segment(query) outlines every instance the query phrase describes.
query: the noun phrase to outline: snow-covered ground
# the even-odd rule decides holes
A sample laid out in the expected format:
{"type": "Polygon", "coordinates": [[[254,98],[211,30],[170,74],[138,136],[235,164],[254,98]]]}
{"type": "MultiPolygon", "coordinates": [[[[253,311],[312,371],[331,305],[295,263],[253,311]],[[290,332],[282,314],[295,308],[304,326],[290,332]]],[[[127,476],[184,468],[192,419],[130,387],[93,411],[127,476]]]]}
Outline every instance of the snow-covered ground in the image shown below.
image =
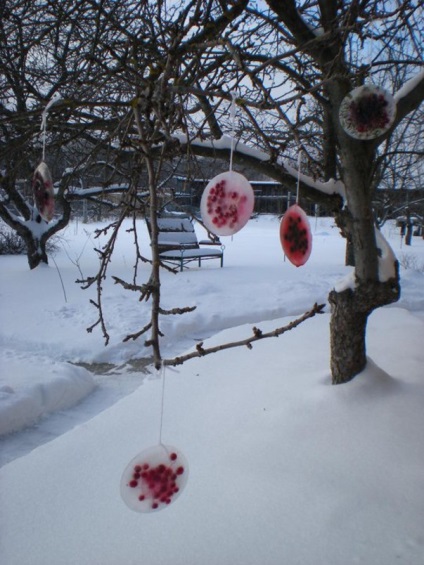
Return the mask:
{"type": "MultiPolygon", "coordinates": [[[[106,348],[98,327],[91,334],[84,330],[96,320],[93,289],[83,290],[73,281],[96,271],[93,233],[97,225],[71,224],[61,237],[53,264],[29,272],[25,257],[0,257],[0,451],[0,552],[2,565],[136,565],[219,565],[236,564],[335,565],[363,563],[367,565],[424,565],[424,444],[422,430],[424,426],[424,239],[414,237],[412,247],[405,247],[392,223],[383,230],[395,252],[409,268],[402,268],[402,298],[397,304],[376,311],[370,318],[368,330],[369,363],[365,371],[346,386],[330,387],[328,310],[282,336],[255,343],[253,349],[232,349],[189,362],[162,375],[144,369],[150,354],[141,341],[121,343],[126,334],[138,331],[148,320],[150,306],[108,279],[104,285],[104,306],[111,342],[106,348]],[[120,498],[120,478],[126,466],[137,453],[161,441],[183,451],[191,470],[185,490],[175,502],[158,513],[138,514],[128,509],[120,498]]],[[[205,346],[251,336],[253,324],[265,332],[284,325],[317,303],[324,303],[331,288],[351,270],[343,266],[344,242],[330,219],[312,218],[313,252],[306,266],[297,269],[283,258],[278,236],[278,219],[267,215],[252,221],[234,238],[223,238],[226,246],[223,270],[214,260],[176,275],[163,271],[161,289],[164,308],[198,306],[193,313],[163,318],[163,356],[172,357],[205,340],[205,346]]],[[[133,251],[130,234],[122,231],[110,272],[130,281],[132,277],[133,251]]],[[[139,283],[148,278],[149,266],[140,266],[139,283]]],[[[141,239],[148,255],[148,234],[141,239]]]]}

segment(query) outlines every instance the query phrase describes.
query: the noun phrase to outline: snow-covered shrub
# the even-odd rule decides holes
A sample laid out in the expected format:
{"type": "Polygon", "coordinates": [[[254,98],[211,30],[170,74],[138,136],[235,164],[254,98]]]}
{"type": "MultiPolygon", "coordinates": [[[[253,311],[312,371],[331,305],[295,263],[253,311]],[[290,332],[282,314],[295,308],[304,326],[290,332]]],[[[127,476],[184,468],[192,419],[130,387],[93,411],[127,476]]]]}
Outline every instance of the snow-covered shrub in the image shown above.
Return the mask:
{"type": "Polygon", "coordinates": [[[26,246],[24,240],[13,230],[7,225],[1,222],[0,225],[0,255],[5,255],[26,254],[26,246]]]}
{"type": "MultiPolygon", "coordinates": [[[[5,223],[0,221],[0,255],[13,255],[26,254],[27,252],[25,241],[11,228],[5,223]]],[[[54,235],[47,243],[47,252],[50,253],[58,248],[58,240],[54,235]]]]}
{"type": "Polygon", "coordinates": [[[399,262],[401,266],[405,269],[413,270],[414,271],[424,273],[424,263],[419,263],[417,256],[413,254],[409,253],[402,253],[399,257],[399,262]]]}

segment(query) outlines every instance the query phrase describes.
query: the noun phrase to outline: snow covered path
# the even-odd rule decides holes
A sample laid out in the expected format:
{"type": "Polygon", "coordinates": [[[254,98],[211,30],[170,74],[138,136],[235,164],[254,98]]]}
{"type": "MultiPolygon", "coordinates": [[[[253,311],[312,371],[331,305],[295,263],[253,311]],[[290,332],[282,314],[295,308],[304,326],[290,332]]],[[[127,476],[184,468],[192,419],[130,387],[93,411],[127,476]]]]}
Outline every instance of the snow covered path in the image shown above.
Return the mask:
{"type": "MultiPolygon", "coordinates": [[[[369,366],[352,383],[338,387],[330,387],[328,330],[329,314],[319,315],[277,339],[259,341],[252,350],[236,349],[190,361],[175,371],[168,368],[165,376],[128,371],[127,361],[150,355],[142,343],[122,343],[122,337],[146,324],[150,308],[112,283],[105,284],[105,306],[112,343],[106,348],[98,331],[88,334],[84,329],[95,321],[95,310],[89,305],[90,291],[81,291],[73,280],[95,272],[96,258],[90,248],[93,226],[70,226],[55,257],[63,282],[65,294],[54,266],[28,271],[24,257],[0,257],[0,424],[1,428],[0,519],[2,565],[115,565],[119,564],[182,565],[241,563],[245,565],[358,565],[423,565],[424,445],[422,438],[424,389],[424,269],[402,269],[402,299],[395,305],[377,310],[370,318],[368,332],[369,366]],[[137,514],[126,508],[118,493],[123,470],[137,453],[157,444],[160,438],[184,452],[190,468],[187,486],[177,501],[156,514],[137,514]],[[110,369],[103,375],[94,375],[77,364],[94,363],[110,369]],[[164,401],[163,431],[160,435],[162,397],[164,401]]],[[[307,264],[298,270],[282,259],[276,218],[261,216],[226,244],[224,269],[209,265],[177,275],[163,274],[164,307],[197,305],[193,314],[163,319],[163,352],[168,358],[191,348],[202,338],[210,345],[250,336],[253,324],[266,331],[286,324],[318,302],[325,302],[330,288],[350,271],[343,265],[344,243],[329,219],[312,220],[313,252],[307,264]]],[[[124,234],[117,250],[114,272],[123,278],[131,277],[132,245],[124,234]]],[[[406,252],[424,266],[424,241],[415,237],[411,249],[400,248],[400,238],[389,225],[386,234],[399,257],[406,252]]]]}
{"type": "MultiPolygon", "coordinates": [[[[109,283],[105,291],[105,307],[112,344],[105,348],[99,329],[89,334],[84,330],[94,321],[95,311],[88,303],[93,292],[81,290],[74,280],[95,273],[97,261],[93,248],[99,242],[92,237],[97,226],[70,225],[60,238],[54,265],[29,271],[24,257],[0,257],[0,304],[2,315],[0,338],[2,353],[0,357],[0,433],[2,443],[0,466],[92,417],[138,387],[146,376],[126,364],[132,359],[149,359],[150,351],[143,346],[143,341],[122,343],[123,336],[143,326],[149,315],[149,305],[138,302],[134,296],[109,283]],[[100,366],[100,374],[96,375],[69,362],[100,366]]],[[[224,270],[206,263],[201,269],[193,269],[177,275],[163,272],[162,291],[165,307],[196,305],[196,311],[185,316],[163,318],[162,328],[164,332],[163,351],[165,356],[171,357],[219,331],[242,324],[274,319],[286,315],[300,315],[315,303],[325,303],[331,287],[351,270],[343,266],[344,243],[330,218],[311,219],[314,247],[311,260],[299,270],[284,260],[278,237],[278,219],[272,216],[264,216],[252,221],[234,238],[223,238],[226,247],[224,270]]],[[[424,316],[423,274],[412,270],[402,272],[403,284],[401,301],[397,305],[424,316]]],[[[122,278],[131,277],[132,247],[130,236],[124,232],[118,243],[113,270],[122,278]]],[[[384,233],[399,255],[410,253],[416,265],[424,262],[424,245],[421,239],[413,238],[414,248],[399,248],[401,241],[393,226],[388,225],[384,233]]],[[[140,274],[147,277],[148,266],[140,274]]],[[[146,226],[140,221],[142,233],[146,226]]]]}

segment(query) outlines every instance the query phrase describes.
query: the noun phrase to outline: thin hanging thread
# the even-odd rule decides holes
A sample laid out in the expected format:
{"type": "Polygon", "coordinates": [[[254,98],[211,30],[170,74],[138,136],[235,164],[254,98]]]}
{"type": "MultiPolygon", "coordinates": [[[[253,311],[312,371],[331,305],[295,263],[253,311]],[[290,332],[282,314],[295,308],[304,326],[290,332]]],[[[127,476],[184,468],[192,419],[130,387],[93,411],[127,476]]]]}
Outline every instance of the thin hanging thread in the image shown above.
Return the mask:
{"type": "Polygon", "coordinates": [[[41,126],[40,130],[42,131],[42,161],[45,161],[46,140],[47,124],[47,119],[49,110],[52,105],[61,100],[61,96],[57,93],[55,93],[47,104],[42,114],[41,126]]]}
{"type": "Polygon", "coordinates": [[[235,138],[235,127],[236,105],[236,93],[232,91],[231,97],[232,95],[232,100],[230,108],[230,120],[231,130],[230,134],[231,138],[230,155],[230,163],[229,170],[232,171],[233,169],[233,158],[235,138]]]}
{"type": "Polygon", "coordinates": [[[301,164],[301,150],[299,149],[298,157],[297,176],[297,180],[296,199],[296,204],[298,204],[299,200],[300,184],[301,164]]]}
{"type": "Polygon", "coordinates": [[[47,125],[47,115],[48,113],[47,108],[43,111],[41,124],[42,138],[42,160],[44,163],[45,159],[46,137],[47,125]]]}
{"type": "Polygon", "coordinates": [[[159,438],[159,444],[162,445],[162,432],[163,426],[164,408],[165,386],[166,368],[164,364],[161,364],[159,371],[160,378],[162,378],[161,404],[160,411],[160,415],[159,438]]]}

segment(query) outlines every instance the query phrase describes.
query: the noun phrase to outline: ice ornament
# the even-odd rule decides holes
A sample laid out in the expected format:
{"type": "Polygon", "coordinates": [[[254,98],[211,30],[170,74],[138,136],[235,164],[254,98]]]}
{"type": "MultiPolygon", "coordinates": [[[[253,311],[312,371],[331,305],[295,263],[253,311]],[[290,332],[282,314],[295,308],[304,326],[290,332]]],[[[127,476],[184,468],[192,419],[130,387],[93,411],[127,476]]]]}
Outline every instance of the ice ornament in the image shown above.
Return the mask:
{"type": "Polygon", "coordinates": [[[312,250],[312,237],[308,219],[302,208],[298,204],[293,204],[285,213],[280,224],[280,240],[285,254],[291,263],[298,267],[304,265],[308,260],[312,250]]]}
{"type": "Polygon", "coordinates": [[[48,222],[53,218],[55,205],[54,202],[54,197],[53,184],[51,174],[47,165],[44,161],[39,164],[34,173],[32,181],[32,185],[35,204],[41,217],[48,222]]]}
{"type": "Polygon", "coordinates": [[[132,459],[124,471],[121,480],[120,488],[121,496],[126,505],[132,510],[143,513],[154,512],[166,508],[178,498],[185,486],[188,478],[188,463],[182,453],[172,446],[160,444],[145,450],[132,459]]]}
{"type": "Polygon", "coordinates": [[[233,171],[229,171],[220,174],[215,177],[209,182],[204,191],[201,200],[200,209],[203,222],[209,231],[217,235],[224,236],[232,235],[242,229],[249,219],[253,211],[254,205],[254,195],[252,187],[246,178],[242,175],[233,171]]]}
{"type": "Polygon", "coordinates": [[[384,134],[393,124],[396,114],[396,104],[392,95],[382,88],[371,84],[367,84],[356,88],[346,95],[341,104],[339,112],[340,123],[345,131],[352,137],[361,140],[369,140],[374,139],[384,134]]]}

